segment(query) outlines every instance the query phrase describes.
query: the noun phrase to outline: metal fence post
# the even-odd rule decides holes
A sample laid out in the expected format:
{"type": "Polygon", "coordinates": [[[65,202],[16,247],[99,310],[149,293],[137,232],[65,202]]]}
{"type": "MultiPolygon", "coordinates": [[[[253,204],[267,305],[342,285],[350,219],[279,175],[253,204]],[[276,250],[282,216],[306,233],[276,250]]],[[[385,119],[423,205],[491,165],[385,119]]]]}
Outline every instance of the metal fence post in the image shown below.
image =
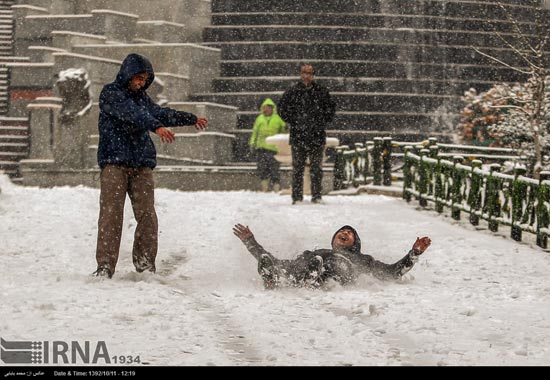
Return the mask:
{"type": "Polygon", "coordinates": [[[419,196],[419,205],[422,207],[427,207],[428,203],[426,197],[428,194],[428,165],[423,158],[427,158],[430,152],[428,149],[422,149],[420,152],[420,157],[421,157],[419,165],[419,184],[418,188],[419,196]]]}
{"type": "Polygon", "coordinates": [[[411,170],[411,159],[409,155],[413,150],[413,146],[405,146],[404,151],[404,155],[403,178],[403,197],[407,202],[411,202],[411,193],[407,189],[411,189],[413,181],[411,170]]]}
{"type": "Polygon", "coordinates": [[[470,191],[468,199],[468,203],[470,207],[470,215],[469,219],[471,224],[475,226],[479,225],[479,217],[476,213],[480,211],[481,207],[481,191],[483,180],[482,174],[476,173],[476,169],[481,169],[482,165],[482,160],[472,160],[471,182],[470,191]]]}
{"type": "Polygon", "coordinates": [[[383,166],[383,186],[391,186],[392,179],[391,178],[391,165],[392,143],[392,137],[383,137],[383,150],[382,154],[383,166]]]}
{"type": "Polygon", "coordinates": [[[373,175],[373,184],[378,186],[382,184],[382,177],[381,173],[382,165],[382,160],[383,138],[377,137],[372,140],[374,140],[374,147],[372,153],[373,175]]]}
{"type": "Polygon", "coordinates": [[[345,171],[344,173],[345,166],[344,151],[348,146],[337,146],[335,149],[334,173],[333,184],[333,190],[340,190],[344,188],[345,171]]]}
{"type": "Polygon", "coordinates": [[[546,249],[548,244],[548,236],[546,232],[540,231],[543,229],[548,229],[550,222],[550,217],[549,210],[547,205],[550,200],[550,185],[548,182],[544,183],[542,182],[550,180],[550,172],[546,171],[542,171],[540,174],[539,185],[539,189],[537,207],[537,224],[536,229],[537,233],[536,238],[536,244],[542,248],[546,249]]]}
{"type": "Polygon", "coordinates": [[[462,201],[461,185],[462,181],[462,173],[457,169],[457,165],[463,163],[464,159],[462,156],[454,156],[453,159],[454,164],[453,169],[452,177],[453,181],[452,186],[452,192],[451,213],[451,217],[456,220],[460,220],[460,209],[459,207],[462,201]]]}
{"type": "Polygon", "coordinates": [[[519,181],[518,178],[521,175],[525,175],[527,169],[523,168],[517,167],[514,170],[514,180],[512,188],[512,219],[511,236],[513,240],[520,241],[522,240],[522,231],[521,227],[516,225],[517,223],[521,223],[522,216],[523,210],[523,203],[526,198],[526,194],[527,186],[525,183],[519,181]]]}
{"type": "Polygon", "coordinates": [[[491,164],[490,167],[490,175],[487,179],[486,194],[486,207],[489,221],[488,222],[488,226],[490,231],[494,232],[498,232],[498,221],[493,219],[500,217],[501,213],[501,208],[499,196],[499,192],[500,186],[499,187],[500,180],[493,175],[499,172],[501,167],[499,164],[491,164]]]}

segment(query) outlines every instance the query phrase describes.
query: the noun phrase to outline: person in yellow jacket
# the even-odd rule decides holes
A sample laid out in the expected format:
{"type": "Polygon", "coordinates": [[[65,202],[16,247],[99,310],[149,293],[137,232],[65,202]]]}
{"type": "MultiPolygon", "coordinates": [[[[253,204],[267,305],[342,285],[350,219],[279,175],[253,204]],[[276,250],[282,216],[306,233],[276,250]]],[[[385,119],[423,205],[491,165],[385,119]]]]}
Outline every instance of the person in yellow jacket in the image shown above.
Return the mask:
{"type": "Polygon", "coordinates": [[[286,133],[286,124],[277,113],[277,108],[275,102],[268,98],[262,104],[260,110],[261,112],[256,119],[253,128],[251,137],[249,143],[251,149],[255,151],[257,163],[257,173],[261,181],[261,191],[267,192],[271,183],[273,191],[280,191],[280,186],[279,163],[274,157],[277,152],[277,147],[266,143],[266,138],[277,134],[286,133]]]}

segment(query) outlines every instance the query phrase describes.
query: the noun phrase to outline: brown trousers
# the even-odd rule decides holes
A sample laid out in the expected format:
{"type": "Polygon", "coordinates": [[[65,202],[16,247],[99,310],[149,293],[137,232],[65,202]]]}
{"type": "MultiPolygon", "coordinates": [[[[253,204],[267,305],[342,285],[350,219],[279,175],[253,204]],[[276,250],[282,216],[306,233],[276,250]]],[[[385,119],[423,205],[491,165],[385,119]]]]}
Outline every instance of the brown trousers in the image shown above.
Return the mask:
{"type": "Polygon", "coordinates": [[[132,254],[134,266],[138,272],[146,270],[155,271],[155,262],[158,246],[158,221],[154,206],[154,183],[152,169],[144,167],[136,168],[114,165],[107,165],[101,172],[100,180],[101,186],[96,257],[98,268],[105,266],[113,275],[118,259],[123,224],[124,206],[127,192],[130,199],[137,224],[134,237],[134,241],[132,254]]]}

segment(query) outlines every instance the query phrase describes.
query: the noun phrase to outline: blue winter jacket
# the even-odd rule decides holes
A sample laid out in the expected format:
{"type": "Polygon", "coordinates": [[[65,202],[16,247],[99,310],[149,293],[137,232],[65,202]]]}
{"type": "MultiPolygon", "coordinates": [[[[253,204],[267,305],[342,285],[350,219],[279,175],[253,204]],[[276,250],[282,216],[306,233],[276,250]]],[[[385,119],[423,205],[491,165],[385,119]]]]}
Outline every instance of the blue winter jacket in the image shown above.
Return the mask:
{"type": "Polygon", "coordinates": [[[154,79],[154,71],[152,65],[148,59],[138,54],[130,54],[123,61],[115,81],[104,86],[100,95],[99,104],[100,111],[98,124],[99,132],[98,161],[99,167],[104,168],[107,164],[122,165],[134,168],[141,167],[155,168],[156,164],[156,150],[149,133],[162,126],[179,126],[196,124],[197,119],[195,115],[155,104],[146,92],[154,79]],[[149,78],[144,87],[137,91],[131,91],[128,86],[130,81],[133,76],[142,73],[149,73],[149,78]]]}

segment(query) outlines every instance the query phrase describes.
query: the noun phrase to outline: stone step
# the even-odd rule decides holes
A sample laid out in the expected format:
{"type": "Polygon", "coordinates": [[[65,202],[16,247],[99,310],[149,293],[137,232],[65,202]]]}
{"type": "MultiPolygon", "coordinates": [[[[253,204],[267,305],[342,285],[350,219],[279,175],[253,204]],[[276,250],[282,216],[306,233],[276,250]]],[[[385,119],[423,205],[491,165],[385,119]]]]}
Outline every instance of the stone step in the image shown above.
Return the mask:
{"type": "MultiPolygon", "coordinates": [[[[23,144],[27,146],[29,141],[29,136],[25,135],[8,135],[0,134],[0,145],[5,144],[23,144]]],[[[0,128],[0,133],[2,132],[0,128]]]]}
{"type": "MultiPolygon", "coordinates": [[[[330,128],[326,130],[328,136],[338,138],[341,145],[347,145],[352,146],[357,142],[363,143],[375,137],[391,136],[394,140],[416,142],[432,136],[438,136],[439,141],[445,141],[449,139],[449,135],[444,133],[417,129],[409,127],[391,128],[392,127],[378,129],[379,125],[375,124],[364,125],[360,128],[335,130],[330,128]]],[[[231,131],[235,136],[233,153],[235,161],[250,161],[249,148],[248,144],[251,134],[251,130],[240,129],[231,131]]],[[[414,115],[419,120],[409,120],[419,123],[426,123],[431,121],[426,118],[419,118],[419,115],[414,115]]],[[[402,120],[404,116],[397,116],[398,121],[402,120]]],[[[357,126],[354,124],[347,124],[351,127],[357,126]]]]}
{"type": "MultiPolygon", "coordinates": [[[[381,27],[329,26],[262,25],[262,26],[213,26],[204,28],[203,36],[204,42],[251,41],[301,41],[310,42],[327,41],[382,42],[426,44],[436,46],[440,45],[459,46],[502,47],[503,42],[494,32],[472,31],[460,31],[428,29],[410,29],[406,28],[400,29],[381,27]]],[[[501,33],[501,36],[513,43],[520,37],[513,33],[501,33]]],[[[534,47],[535,36],[525,36],[531,38],[534,47]]]]}
{"type": "MultiPolygon", "coordinates": [[[[338,26],[375,27],[407,28],[424,29],[469,30],[492,32],[497,28],[500,32],[515,32],[515,26],[505,18],[493,18],[489,23],[486,18],[478,19],[470,17],[431,16],[427,14],[393,14],[349,13],[306,12],[302,13],[290,12],[274,12],[270,13],[260,12],[248,13],[212,13],[212,26],[221,26],[286,25],[294,25],[298,26],[313,25],[338,26]]],[[[536,31],[532,18],[518,23],[523,31],[528,34],[536,31]]]]}
{"type": "Polygon", "coordinates": [[[237,1],[217,0],[211,0],[211,8],[213,13],[218,13],[233,12],[237,11],[242,12],[265,12],[265,13],[286,11],[287,12],[296,12],[313,9],[323,12],[359,12],[364,10],[364,2],[353,0],[328,1],[324,0],[311,0],[306,2],[291,0],[282,0],[274,2],[263,2],[255,0],[241,0],[237,1]]]}
{"type": "Polygon", "coordinates": [[[2,142],[0,139],[0,152],[11,152],[28,153],[29,145],[26,143],[8,143],[2,142]]]}
{"type": "Polygon", "coordinates": [[[1,157],[0,158],[0,170],[4,171],[7,174],[11,176],[16,174],[18,170],[19,164],[18,162],[12,161],[3,161],[1,157]]]}
{"type": "Polygon", "coordinates": [[[27,157],[28,153],[26,152],[13,152],[9,151],[9,152],[0,151],[0,161],[9,162],[13,161],[17,162],[22,159],[26,157],[27,157]]]}
{"type": "MultiPolygon", "coordinates": [[[[384,77],[407,79],[428,79],[433,78],[455,80],[467,80],[478,81],[490,79],[496,81],[514,82],[526,79],[524,75],[497,64],[491,65],[463,65],[444,63],[419,63],[392,61],[385,62],[381,61],[372,62],[365,60],[348,61],[344,60],[312,60],[307,61],[315,66],[317,75],[343,77],[373,77],[377,78],[384,77]]],[[[229,77],[242,76],[246,77],[263,76],[286,76],[297,75],[299,61],[282,59],[266,59],[262,60],[221,61],[221,77],[229,77]]]]}
{"type": "Polygon", "coordinates": [[[23,127],[28,128],[29,123],[29,119],[24,117],[0,117],[0,127],[8,126],[11,127],[23,127]]]}
{"type": "MultiPolygon", "coordinates": [[[[212,0],[212,13],[261,12],[267,14],[275,12],[309,12],[313,10],[317,12],[348,13],[364,12],[368,13],[413,14],[444,15],[451,14],[474,18],[486,19],[488,15],[494,15],[495,19],[506,19],[505,14],[495,0],[484,3],[480,2],[456,0],[445,1],[437,0],[426,0],[422,1],[414,0],[357,1],[353,0],[328,1],[324,0],[297,1],[293,0],[283,0],[268,3],[255,0],[241,0],[237,1],[217,0],[212,0]]],[[[500,2],[507,6],[516,17],[528,19],[532,17],[531,0],[509,0],[500,2]]]]}
{"type": "MultiPolygon", "coordinates": [[[[370,110],[366,110],[354,112],[347,112],[337,111],[334,119],[329,128],[333,130],[352,130],[356,131],[373,129],[387,132],[414,129],[421,131],[429,132],[430,127],[436,124],[440,128],[450,128],[458,115],[450,113],[428,112],[415,111],[409,112],[377,112],[380,107],[370,110]]],[[[259,115],[259,110],[255,112],[238,112],[237,117],[237,128],[242,129],[251,130],[255,119],[259,115]]]]}
{"type": "Polygon", "coordinates": [[[22,126],[4,126],[0,125],[0,135],[24,135],[24,136],[28,135],[28,127],[22,126]]]}
{"type": "MultiPolygon", "coordinates": [[[[491,87],[493,83],[488,81],[468,81],[425,79],[411,79],[352,77],[323,77],[319,76],[315,79],[331,91],[346,92],[400,92],[411,93],[444,95],[452,93],[460,94],[472,87],[483,91],[491,87]]],[[[299,81],[298,75],[285,77],[226,77],[213,80],[213,87],[215,92],[266,92],[283,91],[299,81]]]]}
{"type": "MultiPolygon", "coordinates": [[[[311,59],[362,60],[367,59],[371,61],[381,60],[385,61],[394,60],[413,62],[423,62],[460,63],[469,64],[489,61],[469,46],[458,46],[419,44],[352,42],[336,42],[328,41],[324,42],[272,41],[235,41],[231,42],[204,43],[203,45],[221,49],[221,60],[259,60],[277,57],[305,61],[311,59]]],[[[483,50],[496,58],[505,59],[511,65],[523,65],[521,58],[513,55],[509,49],[488,49],[483,50]]],[[[550,63],[550,50],[546,55],[550,63]]]]}
{"type": "MultiPolygon", "coordinates": [[[[402,111],[421,112],[428,112],[439,108],[445,104],[455,104],[460,102],[460,96],[416,94],[410,93],[379,93],[331,92],[331,97],[336,104],[336,109],[340,111],[351,111],[374,110],[379,109],[382,103],[384,106],[384,110],[388,112],[398,112],[402,111]]],[[[196,94],[191,97],[192,101],[205,102],[211,102],[229,105],[240,108],[238,110],[259,110],[262,103],[266,98],[271,98],[273,101],[278,102],[283,92],[261,92],[259,93],[226,93],[196,94]]]]}

